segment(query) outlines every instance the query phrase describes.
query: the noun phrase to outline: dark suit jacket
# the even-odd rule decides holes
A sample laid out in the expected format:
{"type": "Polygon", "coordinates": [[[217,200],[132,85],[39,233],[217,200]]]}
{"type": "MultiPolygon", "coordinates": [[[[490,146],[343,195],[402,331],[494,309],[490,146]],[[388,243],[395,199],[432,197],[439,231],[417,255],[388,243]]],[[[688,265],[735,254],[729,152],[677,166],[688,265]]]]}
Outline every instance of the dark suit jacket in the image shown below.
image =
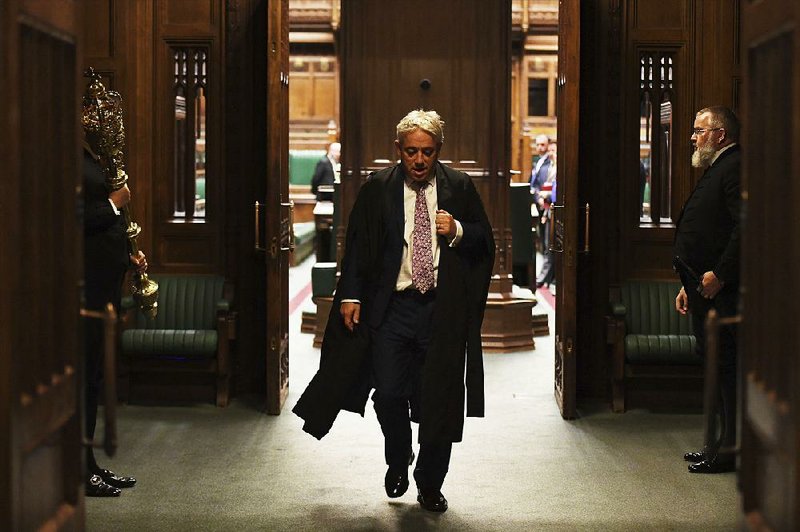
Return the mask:
{"type": "Polygon", "coordinates": [[[701,276],[708,271],[713,271],[717,277],[725,282],[724,290],[735,290],[739,281],[740,211],[740,177],[741,155],[740,147],[736,145],[724,151],[704,173],[684,205],[677,220],[674,244],[674,253],[679,256],[701,276]]]}
{"type": "MultiPolygon", "coordinates": [[[[404,217],[403,204],[404,171],[399,165],[375,173],[362,187],[350,216],[342,271],[323,342],[320,369],[294,408],[294,412],[307,421],[303,429],[319,438],[326,435],[340,409],[363,413],[369,390],[369,328],[380,325],[395,286],[402,258],[404,217]],[[359,299],[361,303],[361,324],[353,334],[345,329],[339,310],[341,299],[359,299]]],[[[437,170],[437,206],[449,212],[463,225],[463,237],[458,246],[451,248],[441,235],[436,302],[433,317],[432,336],[422,377],[422,407],[419,436],[420,442],[453,442],[461,440],[464,418],[466,380],[466,415],[482,416],[484,411],[482,354],[480,331],[494,258],[494,244],[491,227],[476,189],[467,175],[439,164],[437,170]]]]}
{"type": "Polygon", "coordinates": [[[318,200],[332,200],[331,194],[326,194],[318,192],[318,187],[321,185],[334,185],[334,168],[329,158],[325,156],[318,161],[315,168],[311,183],[311,192],[316,195],[318,200]]]}
{"type": "Polygon", "coordinates": [[[121,284],[130,262],[128,244],[124,216],[115,214],[108,198],[108,193],[102,168],[88,152],[84,151],[83,166],[84,234],[84,275],[86,304],[89,309],[99,309],[103,307],[110,301],[118,308],[120,302],[121,284]]]}

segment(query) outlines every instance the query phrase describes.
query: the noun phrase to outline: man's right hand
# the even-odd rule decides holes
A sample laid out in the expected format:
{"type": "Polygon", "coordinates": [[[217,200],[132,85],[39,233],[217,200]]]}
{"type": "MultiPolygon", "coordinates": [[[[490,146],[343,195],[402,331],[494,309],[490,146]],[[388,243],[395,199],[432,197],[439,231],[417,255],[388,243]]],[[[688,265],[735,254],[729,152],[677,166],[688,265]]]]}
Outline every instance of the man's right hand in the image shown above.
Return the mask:
{"type": "Polygon", "coordinates": [[[360,303],[348,302],[341,303],[340,312],[343,318],[345,326],[352,332],[355,326],[359,323],[360,315],[360,303]]]}
{"type": "Polygon", "coordinates": [[[109,199],[113,202],[117,209],[121,209],[126,206],[129,202],[131,198],[131,194],[129,189],[127,185],[123,185],[122,187],[114,191],[109,194],[109,199]]]}
{"type": "Polygon", "coordinates": [[[675,300],[675,307],[677,311],[681,314],[685,315],[689,311],[688,302],[688,298],[686,292],[682,286],[675,300]]]}

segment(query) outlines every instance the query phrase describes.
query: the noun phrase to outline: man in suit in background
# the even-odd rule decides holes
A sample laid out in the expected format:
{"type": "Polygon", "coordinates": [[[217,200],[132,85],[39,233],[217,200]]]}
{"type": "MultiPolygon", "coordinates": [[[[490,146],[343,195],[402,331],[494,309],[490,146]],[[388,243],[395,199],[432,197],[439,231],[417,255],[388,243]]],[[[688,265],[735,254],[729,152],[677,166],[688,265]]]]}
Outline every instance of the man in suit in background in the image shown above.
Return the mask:
{"type": "Polygon", "coordinates": [[[332,193],[328,192],[321,192],[318,190],[320,185],[333,185],[335,181],[335,173],[340,160],[341,148],[341,144],[337,142],[329,144],[326,155],[317,162],[311,182],[311,192],[316,195],[318,201],[332,201],[332,193]]]}
{"type": "MultiPolygon", "coordinates": [[[[682,314],[691,313],[693,332],[697,339],[697,352],[703,357],[705,353],[705,319],[710,309],[715,308],[721,318],[737,314],[739,271],[740,170],[741,152],[738,142],[740,126],[736,116],[729,108],[718,106],[702,109],[697,113],[691,138],[695,148],[692,158],[692,166],[706,170],[683,207],[677,222],[674,243],[675,267],[679,274],[683,285],[675,299],[676,310],[682,314]]],[[[684,459],[690,462],[689,471],[695,473],[721,473],[735,470],[736,418],[736,370],[737,364],[736,333],[733,326],[720,327],[719,348],[719,395],[716,414],[719,419],[719,440],[707,443],[701,451],[685,453],[684,459]]]]}
{"type": "Polygon", "coordinates": [[[303,429],[320,439],[327,433],[340,409],[363,413],[370,388],[374,388],[373,403],[383,433],[386,465],[385,492],[391,498],[401,497],[409,487],[408,470],[413,461],[411,420],[419,423],[419,455],[414,472],[418,502],[428,511],[444,512],[448,502],[440,491],[449,466],[452,443],[461,441],[466,408],[466,416],[483,416],[483,373],[480,331],[494,259],[493,233],[476,187],[467,175],[439,163],[444,123],[435,111],[411,111],[398,125],[395,145],[401,163],[372,174],[360,190],[349,219],[342,271],[323,342],[320,369],[293,410],[306,421],[303,429]]]}

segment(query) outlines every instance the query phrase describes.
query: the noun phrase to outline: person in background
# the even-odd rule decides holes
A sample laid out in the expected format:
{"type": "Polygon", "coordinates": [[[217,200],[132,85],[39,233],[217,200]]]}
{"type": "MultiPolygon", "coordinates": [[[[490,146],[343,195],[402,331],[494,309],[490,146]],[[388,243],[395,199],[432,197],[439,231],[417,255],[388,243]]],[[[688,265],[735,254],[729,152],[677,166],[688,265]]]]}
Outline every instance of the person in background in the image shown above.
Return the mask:
{"type": "Polygon", "coordinates": [[[469,176],[438,162],[444,138],[444,122],[435,111],[411,111],[397,124],[395,144],[400,163],[372,174],[361,188],[350,215],[342,271],[323,342],[320,368],[293,410],[305,421],[304,430],[320,439],[327,433],[341,408],[363,414],[369,392],[374,387],[373,402],[384,437],[384,456],[388,468],[383,482],[389,498],[401,497],[409,488],[408,469],[414,462],[411,421],[419,422],[419,454],[414,471],[418,503],[429,512],[446,512],[448,504],[441,490],[449,466],[452,443],[461,441],[465,416],[484,416],[483,375],[480,331],[494,259],[494,243],[491,228],[480,197],[469,176]]]}
{"type": "Polygon", "coordinates": [[[311,192],[316,195],[317,201],[332,201],[332,193],[328,192],[319,192],[319,185],[333,185],[340,158],[341,150],[341,144],[337,142],[329,144],[326,155],[317,162],[311,182],[311,192]]]}
{"type": "Polygon", "coordinates": [[[551,206],[556,200],[557,149],[557,142],[551,142],[548,147],[548,157],[550,161],[548,168],[548,175],[541,187],[537,196],[538,200],[537,206],[540,214],[540,220],[543,220],[542,229],[543,264],[537,277],[536,287],[540,288],[543,286],[552,284],[555,277],[555,272],[553,254],[550,250],[550,237],[552,221],[552,211],[551,206]]]}
{"type": "MultiPolygon", "coordinates": [[[[704,356],[706,347],[705,328],[706,317],[711,309],[716,309],[720,317],[730,317],[737,313],[739,288],[740,201],[741,148],[738,144],[740,125],[737,116],[727,107],[718,106],[701,109],[696,115],[691,140],[695,148],[692,158],[692,166],[704,169],[704,173],[682,208],[676,224],[673,264],[683,283],[675,301],[675,309],[682,314],[690,312],[698,355],[704,356]]],[[[687,467],[691,473],[719,473],[735,471],[737,361],[736,332],[733,326],[720,327],[719,344],[719,395],[715,415],[720,419],[718,439],[707,443],[701,451],[685,453],[684,459],[692,463],[687,467]]]]}

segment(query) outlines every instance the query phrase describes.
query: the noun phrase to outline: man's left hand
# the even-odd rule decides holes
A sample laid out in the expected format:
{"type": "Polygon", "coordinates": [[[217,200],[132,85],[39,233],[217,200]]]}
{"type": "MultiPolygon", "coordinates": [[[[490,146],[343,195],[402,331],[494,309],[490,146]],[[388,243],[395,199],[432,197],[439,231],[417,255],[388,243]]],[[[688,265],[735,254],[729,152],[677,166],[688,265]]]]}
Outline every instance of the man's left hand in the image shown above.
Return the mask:
{"type": "Polygon", "coordinates": [[[454,217],[445,210],[437,210],[435,219],[436,227],[436,234],[446,236],[450,241],[457,235],[457,228],[454,217]]]}
{"type": "Polygon", "coordinates": [[[130,255],[130,260],[135,270],[139,273],[144,273],[147,269],[148,266],[145,255],[142,251],[138,251],[136,255],[130,255]]]}
{"type": "Polygon", "coordinates": [[[700,292],[703,297],[707,299],[713,299],[719,292],[722,288],[724,283],[715,275],[713,271],[708,271],[703,274],[701,281],[701,290],[700,292]]]}

